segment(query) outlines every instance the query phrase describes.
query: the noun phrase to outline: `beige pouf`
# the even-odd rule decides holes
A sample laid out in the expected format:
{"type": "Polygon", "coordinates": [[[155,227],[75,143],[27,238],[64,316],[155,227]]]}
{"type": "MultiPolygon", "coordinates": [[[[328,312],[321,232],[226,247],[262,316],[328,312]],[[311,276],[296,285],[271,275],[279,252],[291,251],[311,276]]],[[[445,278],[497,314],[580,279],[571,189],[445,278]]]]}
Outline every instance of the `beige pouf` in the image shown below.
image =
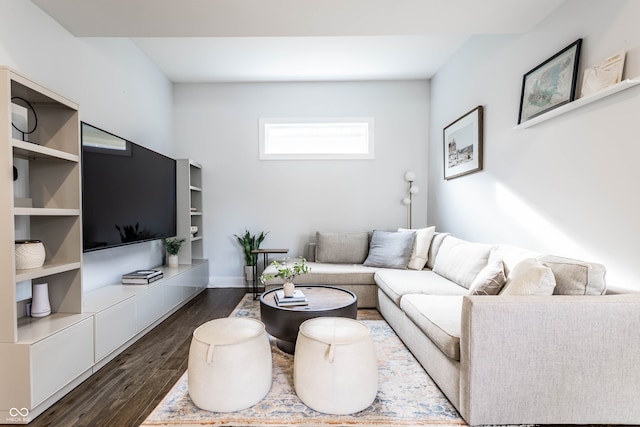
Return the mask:
{"type": "Polygon", "coordinates": [[[369,328],[365,324],[353,319],[337,317],[320,317],[305,321],[300,327],[296,344],[294,360],[294,386],[297,394],[304,404],[319,412],[330,414],[349,414],[364,410],[372,404],[377,394],[378,382],[378,367],[369,328]]]}
{"type": "Polygon", "coordinates": [[[188,384],[189,394],[195,405],[202,409],[217,412],[232,412],[251,407],[263,399],[270,389],[272,381],[272,356],[268,337],[263,323],[255,319],[231,317],[209,321],[200,326],[194,331],[189,352],[188,367],[188,384]]]}

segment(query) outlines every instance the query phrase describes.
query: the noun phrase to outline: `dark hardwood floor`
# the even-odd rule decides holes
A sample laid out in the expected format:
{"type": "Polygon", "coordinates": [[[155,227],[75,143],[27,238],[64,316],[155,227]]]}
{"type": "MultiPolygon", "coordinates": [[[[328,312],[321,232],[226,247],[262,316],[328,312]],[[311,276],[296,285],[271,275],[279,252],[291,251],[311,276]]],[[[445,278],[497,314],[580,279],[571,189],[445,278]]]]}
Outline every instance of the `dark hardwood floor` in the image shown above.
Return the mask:
{"type": "Polygon", "coordinates": [[[208,320],[228,316],[245,294],[245,290],[241,288],[216,288],[207,289],[135,343],[83,383],[30,423],[30,427],[53,426],[93,426],[118,427],[139,426],[185,371],[187,367],[188,353],[193,330],[208,320]]]}

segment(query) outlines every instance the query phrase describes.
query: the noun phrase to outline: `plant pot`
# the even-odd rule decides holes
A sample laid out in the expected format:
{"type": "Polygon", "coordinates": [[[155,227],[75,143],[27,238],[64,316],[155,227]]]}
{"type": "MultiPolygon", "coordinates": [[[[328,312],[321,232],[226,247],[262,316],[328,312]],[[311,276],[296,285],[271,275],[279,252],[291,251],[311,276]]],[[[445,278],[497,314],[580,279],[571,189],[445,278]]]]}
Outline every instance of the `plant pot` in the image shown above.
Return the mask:
{"type": "Polygon", "coordinates": [[[244,268],[245,280],[249,282],[252,282],[254,278],[253,271],[254,273],[254,266],[245,266],[244,268]]]}
{"type": "Polygon", "coordinates": [[[178,267],[179,263],[178,262],[178,255],[168,255],[167,262],[168,266],[171,267],[178,267]]]}
{"type": "Polygon", "coordinates": [[[292,297],[294,294],[295,289],[295,285],[291,282],[285,282],[283,286],[284,296],[287,297],[292,297]]]}

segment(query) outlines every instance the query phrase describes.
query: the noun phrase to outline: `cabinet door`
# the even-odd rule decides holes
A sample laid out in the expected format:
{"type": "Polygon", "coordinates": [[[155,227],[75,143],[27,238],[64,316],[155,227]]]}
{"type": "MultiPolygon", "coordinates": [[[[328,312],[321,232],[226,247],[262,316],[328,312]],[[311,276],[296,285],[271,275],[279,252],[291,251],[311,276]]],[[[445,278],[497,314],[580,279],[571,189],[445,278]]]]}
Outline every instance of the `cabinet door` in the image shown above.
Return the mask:
{"type": "Polygon", "coordinates": [[[93,316],[50,336],[36,343],[31,346],[31,395],[32,409],[87,370],[93,366],[94,359],[93,340],[93,316]]]}
{"type": "Polygon", "coordinates": [[[163,285],[157,284],[154,286],[149,288],[143,292],[138,293],[135,298],[136,308],[136,327],[137,332],[142,330],[158,319],[165,313],[163,309],[163,285]]]}
{"type": "Polygon", "coordinates": [[[95,333],[96,337],[95,352],[95,358],[96,362],[106,356],[133,337],[136,333],[135,298],[132,297],[96,314],[95,319],[95,333]]]}

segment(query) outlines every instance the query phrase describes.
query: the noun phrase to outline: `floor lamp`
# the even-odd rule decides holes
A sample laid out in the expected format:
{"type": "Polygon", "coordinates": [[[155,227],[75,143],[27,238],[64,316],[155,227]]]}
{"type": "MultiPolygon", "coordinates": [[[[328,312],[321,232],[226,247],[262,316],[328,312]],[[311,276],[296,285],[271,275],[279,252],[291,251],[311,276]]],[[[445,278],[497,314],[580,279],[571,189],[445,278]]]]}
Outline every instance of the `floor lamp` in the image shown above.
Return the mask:
{"type": "Polygon", "coordinates": [[[413,185],[415,178],[415,173],[410,171],[405,174],[404,178],[408,183],[408,197],[403,199],[403,204],[408,206],[409,216],[408,224],[408,228],[411,229],[412,227],[412,212],[413,194],[418,194],[419,190],[418,186],[413,185]]]}

